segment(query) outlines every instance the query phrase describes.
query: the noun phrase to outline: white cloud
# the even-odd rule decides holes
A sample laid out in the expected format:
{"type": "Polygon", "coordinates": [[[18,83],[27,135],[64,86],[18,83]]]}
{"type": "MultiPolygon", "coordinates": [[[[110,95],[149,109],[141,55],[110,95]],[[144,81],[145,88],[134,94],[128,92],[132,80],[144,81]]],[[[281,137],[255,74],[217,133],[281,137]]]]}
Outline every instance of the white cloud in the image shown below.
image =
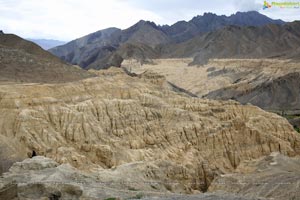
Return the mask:
{"type": "Polygon", "coordinates": [[[71,40],[98,30],[110,27],[126,28],[132,25],[141,19],[153,21],[159,24],[171,24],[179,20],[188,20],[197,15],[201,15],[205,12],[210,12],[229,15],[237,11],[260,10],[261,13],[273,18],[280,18],[289,21],[300,19],[300,9],[292,9],[284,10],[273,9],[261,10],[262,6],[263,0],[213,0],[209,1],[203,0],[83,0],[0,0],[0,28],[6,32],[14,33],[26,38],[48,38],[64,40],[71,40]]]}
{"type": "Polygon", "coordinates": [[[255,0],[235,0],[234,2],[235,6],[239,12],[240,11],[244,12],[247,11],[259,11],[262,7],[262,3],[260,3],[255,0]]]}
{"type": "Polygon", "coordinates": [[[88,0],[84,1],[78,0],[20,0],[8,1],[0,0],[0,26],[4,31],[19,34],[24,37],[43,38],[52,38],[64,40],[70,40],[101,29],[114,26],[114,27],[127,28],[142,18],[156,21],[160,21],[162,18],[153,12],[141,9],[137,10],[123,3],[116,0],[105,1],[95,0],[88,0]]]}

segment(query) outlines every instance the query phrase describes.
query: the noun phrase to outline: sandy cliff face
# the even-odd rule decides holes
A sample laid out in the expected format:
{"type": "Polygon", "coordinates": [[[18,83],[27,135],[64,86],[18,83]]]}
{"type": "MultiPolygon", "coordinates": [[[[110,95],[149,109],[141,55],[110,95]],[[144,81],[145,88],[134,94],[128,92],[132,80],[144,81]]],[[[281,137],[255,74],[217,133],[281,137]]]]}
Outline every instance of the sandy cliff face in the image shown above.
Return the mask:
{"type": "MultiPolygon", "coordinates": [[[[77,82],[58,84],[34,84],[0,85],[0,133],[3,150],[1,156],[6,159],[15,158],[24,158],[34,150],[37,154],[49,157],[60,163],[68,163],[77,168],[93,172],[107,180],[120,170],[121,175],[130,179],[130,174],[136,174],[133,179],[162,181],[159,190],[166,190],[188,192],[195,190],[206,191],[211,182],[217,175],[233,171],[243,160],[258,158],[271,152],[278,151],[285,155],[292,156],[300,153],[300,136],[286,120],[274,114],[269,113],[253,106],[243,106],[233,101],[217,101],[192,98],[184,94],[179,94],[171,91],[161,76],[147,75],[140,77],[131,77],[127,75],[120,69],[112,69],[97,72],[98,77],[87,79],[77,82]],[[109,170],[117,168],[115,172],[109,170]]],[[[136,184],[136,188],[155,188],[141,184],[136,184]]]]}

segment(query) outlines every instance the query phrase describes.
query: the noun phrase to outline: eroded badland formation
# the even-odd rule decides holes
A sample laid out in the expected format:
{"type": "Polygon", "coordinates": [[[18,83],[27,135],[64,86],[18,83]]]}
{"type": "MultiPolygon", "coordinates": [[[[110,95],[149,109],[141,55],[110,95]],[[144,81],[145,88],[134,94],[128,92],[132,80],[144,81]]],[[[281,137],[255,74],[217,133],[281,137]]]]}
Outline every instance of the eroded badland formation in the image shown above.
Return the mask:
{"type": "MultiPolygon", "coordinates": [[[[66,63],[35,45],[14,35],[0,34],[0,174],[0,199],[201,199],[205,200],[222,199],[300,199],[300,136],[291,123],[292,115],[296,126],[300,107],[299,98],[299,78],[300,68],[295,51],[294,57],[262,58],[260,54],[254,58],[243,58],[244,54],[235,58],[217,53],[205,63],[189,66],[198,59],[202,51],[189,58],[157,57],[158,45],[165,45],[160,50],[187,43],[188,37],[209,37],[207,31],[213,31],[217,27],[211,27],[207,30],[197,29],[195,24],[202,22],[203,18],[198,17],[184,25],[186,33],[176,32],[178,24],[171,27],[160,27],[144,21],[125,31],[114,29],[89,35],[92,44],[85,37],[50,51],[68,52],[69,57],[61,58],[70,62],[69,58],[84,68],[95,68],[88,71],[66,63]],[[139,43],[146,30],[159,35],[145,44],[139,43]],[[105,66],[112,61],[123,66],[98,71],[96,66],[105,66]],[[97,49],[93,58],[79,58],[93,48],[97,49]],[[116,48],[100,46],[109,41],[121,45],[116,48]],[[125,39],[121,41],[112,40],[120,37],[125,39]],[[285,118],[280,116],[281,112],[286,112],[285,118]],[[34,154],[38,155],[30,158],[34,154]]],[[[286,28],[296,27],[292,25],[275,25],[280,33],[278,37],[287,44],[281,52],[288,52],[290,43],[284,39],[286,28]]],[[[297,41],[297,34],[290,28],[291,41],[297,41]]],[[[269,21],[263,17],[266,23],[282,24],[282,21],[269,21]]],[[[215,35],[221,34],[219,28],[215,35]]],[[[260,27],[259,31],[268,29],[260,27]]],[[[228,37],[228,26],[225,32],[228,37]]]]}

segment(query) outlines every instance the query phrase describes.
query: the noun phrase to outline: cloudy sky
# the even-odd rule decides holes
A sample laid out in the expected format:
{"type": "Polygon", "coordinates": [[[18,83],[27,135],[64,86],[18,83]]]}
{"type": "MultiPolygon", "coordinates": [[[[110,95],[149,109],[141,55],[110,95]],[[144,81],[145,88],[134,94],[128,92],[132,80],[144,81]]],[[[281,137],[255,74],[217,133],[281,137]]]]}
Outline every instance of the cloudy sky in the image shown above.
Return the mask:
{"type": "Polygon", "coordinates": [[[171,24],[179,20],[189,20],[194,16],[201,15],[205,12],[210,12],[218,14],[230,15],[239,11],[246,11],[255,10],[272,18],[277,19],[282,19],[286,21],[292,21],[300,18],[300,9],[287,9],[273,8],[262,10],[263,0],[173,0],[0,0],[0,29],[7,33],[14,33],[25,38],[38,38],[55,39],[67,41],[74,39],[95,31],[109,27],[127,28],[141,19],[153,21],[159,24],[171,24]]]}

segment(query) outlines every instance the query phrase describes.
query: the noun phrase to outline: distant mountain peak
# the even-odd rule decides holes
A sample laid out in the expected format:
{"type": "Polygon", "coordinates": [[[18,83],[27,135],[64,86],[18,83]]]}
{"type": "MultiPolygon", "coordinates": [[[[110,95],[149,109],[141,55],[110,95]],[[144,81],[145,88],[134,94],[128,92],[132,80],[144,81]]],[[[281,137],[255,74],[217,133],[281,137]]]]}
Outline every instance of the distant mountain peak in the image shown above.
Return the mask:
{"type": "Polygon", "coordinates": [[[206,12],[202,15],[205,16],[218,16],[214,13],[210,12],[206,12]]]}
{"type": "Polygon", "coordinates": [[[1,30],[0,29],[0,34],[4,34],[5,33],[1,30]]]}
{"type": "Polygon", "coordinates": [[[190,21],[197,20],[203,18],[220,17],[214,13],[210,12],[206,12],[204,13],[202,14],[204,15],[198,15],[192,18],[190,21]]]}
{"type": "Polygon", "coordinates": [[[139,27],[139,28],[144,26],[148,26],[147,25],[152,27],[156,29],[158,28],[156,24],[155,23],[150,21],[141,20],[139,21],[134,25],[131,27],[139,27]]]}
{"type": "Polygon", "coordinates": [[[143,25],[148,21],[144,20],[140,20],[135,24],[138,25],[143,25]]]}

